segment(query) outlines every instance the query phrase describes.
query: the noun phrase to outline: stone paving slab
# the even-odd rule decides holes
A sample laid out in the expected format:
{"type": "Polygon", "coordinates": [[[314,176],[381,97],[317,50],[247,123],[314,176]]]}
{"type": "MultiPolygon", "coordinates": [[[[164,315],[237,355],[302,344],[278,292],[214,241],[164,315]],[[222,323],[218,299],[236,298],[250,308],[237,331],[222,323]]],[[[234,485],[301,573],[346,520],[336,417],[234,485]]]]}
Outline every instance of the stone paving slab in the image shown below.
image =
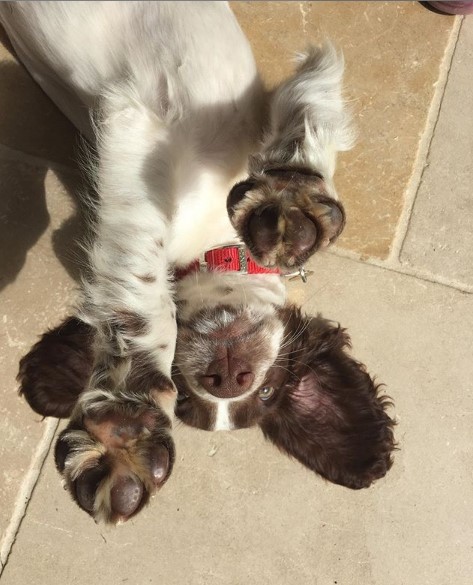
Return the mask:
{"type": "MultiPolygon", "coordinates": [[[[73,203],[64,186],[53,171],[0,157],[0,182],[2,189],[0,200],[0,435],[0,542],[8,524],[22,482],[36,447],[45,429],[44,424],[17,395],[16,377],[20,358],[47,327],[55,324],[74,301],[74,282],[70,275],[76,274],[73,262],[77,253],[74,242],[78,227],[73,203]]],[[[63,181],[70,185],[75,182],[72,175],[63,181]]]]}
{"type": "Polygon", "coordinates": [[[390,474],[371,489],[354,492],[325,483],[266,443],[256,429],[231,433],[205,433],[180,426],[176,432],[178,456],[173,477],[155,500],[137,519],[115,529],[103,528],[74,506],[62,488],[50,456],[2,577],[4,585],[55,583],[60,574],[61,582],[78,584],[163,583],[170,585],[238,585],[242,583],[282,585],[319,584],[380,585],[470,583],[473,489],[470,472],[473,464],[472,393],[473,298],[455,290],[352,261],[326,255],[314,262],[318,276],[310,286],[291,285],[293,298],[299,298],[308,312],[320,311],[346,325],[352,335],[355,352],[386,385],[395,402],[396,432],[400,447],[390,474]]]}
{"type": "Polygon", "coordinates": [[[454,17],[445,17],[428,11],[419,2],[231,2],[232,7],[251,42],[264,77],[273,86],[292,70],[292,56],[306,47],[308,43],[317,44],[329,37],[344,53],[346,61],[346,92],[359,134],[358,143],[353,150],[340,156],[336,177],[337,190],[346,206],[348,221],[338,246],[364,255],[387,258],[403,207],[405,191],[412,173],[420,138],[424,130],[428,111],[439,75],[440,67],[454,22],[454,17]]]}
{"type": "MultiPolygon", "coordinates": [[[[291,284],[293,298],[342,322],[352,333],[356,354],[385,382],[396,403],[400,447],[392,473],[371,490],[355,493],[324,483],[265,443],[257,430],[228,434],[208,434],[181,427],[176,432],[180,458],[171,482],[142,516],[115,531],[96,526],[71,503],[61,487],[49,456],[2,578],[7,585],[56,583],[109,583],[224,584],[312,584],[395,585],[416,583],[465,585],[470,582],[472,483],[472,297],[452,289],[328,255],[314,261],[316,275],[307,287],[291,284]]],[[[403,205],[403,197],[455,19],[434,15],[415,2],[354,3],[234,2],[233,7],[253,45],[265,78],[273,85],[290,70],[290,54],[328,35],[344,50],[347,62],[347,91],[361,136],[355,150],[340,157],[337,185],[348,210],[349,222],[341,247],[383,259],[388,254],[403,205]]],[[[47,326],[55,324],[74,302],[77,273],[75,240],[81,229],[68,194],[74,179],[31,164],[20,153],[72,166],[76,133],[9,54],[0,45],[0,144],[7,148],[0,151],[0,348],[1,381],[0,392],[0,533],[7,526],[33,454],[46,426],[15,396],[17,361],[47,326]]],[[[467,120],[451,110],[469,104],[471,27],[465,20],[447,92],[402,257],[404,263],[471,283],[467,262],[472,253],[464,217],[469,213],[467,161],[446,149],[451,144],[469,148],[467,120]],[[454,204],[442,207],[440,189],[446,190],[454,204]],[[439,247],[432,251],[429,234],[434,234],[439,247]]]]}
{"type": "Polygon", "coordinates": [[[401,257],[402,262],[411,266],[428,270],[432,273],[473,285],[473,74],[473,19],[466,18],[463,23],[454,58],[422,181],[417,195],[401,257]]]}

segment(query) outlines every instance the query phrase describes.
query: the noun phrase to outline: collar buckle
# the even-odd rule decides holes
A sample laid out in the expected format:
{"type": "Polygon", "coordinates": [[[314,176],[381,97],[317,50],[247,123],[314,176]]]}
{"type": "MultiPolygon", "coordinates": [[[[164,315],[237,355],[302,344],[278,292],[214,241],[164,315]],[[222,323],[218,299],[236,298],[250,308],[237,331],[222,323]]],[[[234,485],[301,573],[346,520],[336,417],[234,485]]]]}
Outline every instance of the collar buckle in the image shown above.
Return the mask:
{"type": "Polygon", "coordinates": [[[246,247],[244,244],[240,243],[236,245],[236,246],[238,250],[239,264],[239,268],[238,273],[243,274],[248,274],[248,264],[246,254],[246,247]]]}
{"type": "Polygon", "coordinates": [[[283,275],[290,281],[292,281],[297,279],[300,278],[305,285],[308,281],[308,277],[313,274],[314,270],[306,270],[304,266],[301,266],[298,270],[288,274],[283,275]]]}

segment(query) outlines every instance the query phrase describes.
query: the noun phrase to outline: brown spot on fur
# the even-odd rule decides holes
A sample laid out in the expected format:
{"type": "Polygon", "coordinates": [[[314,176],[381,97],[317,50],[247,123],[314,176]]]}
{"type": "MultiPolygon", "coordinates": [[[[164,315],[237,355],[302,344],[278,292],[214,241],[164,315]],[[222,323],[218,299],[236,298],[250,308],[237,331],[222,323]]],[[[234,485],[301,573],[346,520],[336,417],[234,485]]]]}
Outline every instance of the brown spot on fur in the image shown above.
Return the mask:
{"type": "Polygon", "coordinates": [[[158,344],[158,349],[165,350],[169,347],[168,346],[167,344],[160,344],[159,346],[158,344]]]}
{"type": "Polygon", "coordinates": [[[124,330],[125,333],[132,336],[139,336],[147,334],[149,329],[148,321],[142,316],[134,312],[123,310],[119,310],[114,313],[115,320],[119,327],[124,330]]]}
{"type": "Polygon", "coordinates": [[[137,275],[136,278],[146,283],[152,283],[156,282],[156,278],[154,275],[150,274],[146,274],[144,275],[137,275]]]}
{"type": "Polygon", "coordinates": [[[155,242],[157,247],[159,248],[163,248],[164,242],[163,244],[163,239],[156,239],[155,242]]]}

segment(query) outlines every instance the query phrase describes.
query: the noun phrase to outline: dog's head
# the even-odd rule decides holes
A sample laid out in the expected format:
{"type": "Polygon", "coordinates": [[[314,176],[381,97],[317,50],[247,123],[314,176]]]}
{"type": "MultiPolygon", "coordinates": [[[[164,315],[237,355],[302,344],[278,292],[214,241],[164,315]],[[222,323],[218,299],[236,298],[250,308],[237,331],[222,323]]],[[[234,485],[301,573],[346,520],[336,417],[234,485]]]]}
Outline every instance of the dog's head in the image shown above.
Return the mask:
{"type": "MultiPolygon", "coordinates": [[[[237,304],[230,295],[228,304],[215,303],[196,310],[181,310],[173,378],[178,391],[175,415],[186,424],[206,430],[237,429],[258,425],[266,437],[286,453],[329,480],[356,489],[369,486],[372,481],[385,475],[391,464],[391,454],[394,448],[393,422],[385,411],[389,403],[361,364],[352,358],[348,352],[350,341],[346,332],[338,326],[320,317],[305,316],[296,306],[273,303],[237,304]]],[[[72,319],[44,337],[21,362],[20,378],[23,393],[34,409],[44,415],[67,416],[90,375],[93,331],[80,320],[72,319]],[[71,373],[71,389],[67,390],[67,372],[71,373]]]]}
{"type": "Polygon", "coordinates": [[[259,313],[246,306],[221,305],[199,311],[189,319],[180,323],[173,378],[179,393],[175,414],[186,424],[208,430],[230,430],[259,425],[265,436],[286,453],[333,482],[357,489],[368,486],[376,479],[385,475],[390,466],[394,443],[392,430],[393,424],[385,410],[390,401],[379,394],[379,389],[362,365],[349,355],[350,340],[344,329],[322,318],[306,316],[296,306],[288,305],[259,313]]]}

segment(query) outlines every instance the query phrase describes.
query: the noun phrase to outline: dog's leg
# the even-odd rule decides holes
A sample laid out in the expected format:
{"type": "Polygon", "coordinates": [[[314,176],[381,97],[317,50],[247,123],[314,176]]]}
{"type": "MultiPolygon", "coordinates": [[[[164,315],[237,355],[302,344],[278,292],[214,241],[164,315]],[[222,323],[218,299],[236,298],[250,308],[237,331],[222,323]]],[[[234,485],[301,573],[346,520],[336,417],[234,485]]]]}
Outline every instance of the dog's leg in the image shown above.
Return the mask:
{"type": "Polygon", "coordinates": [[[315,251],[328,245],[336,239],[344,227],[345,215],[334,187],[333,180],[337,151],[349,149],[352,137],[341,94],[341,87],[344,67],[343,60],[332,46],[328,45],[320,49],[311,49],[304,57],[294,76],[280,85],[271,97],[269,123],[261,152],[251,157],[249,167],[250,175],[247,180],[235,186],[228,197],[227,205],[231,221],[257,261],[265,265],[278,265],[284,269],[302,265],[315,251]]]}
{"type": "Polygon", "coordinates": [[[56,445],[56,463],[73,497],[81,507],[97,519],[114,522],[126,520],[140,510],[152,493],[165,482],[171,471],[174,458],[174,446],[171,434],[171,423],[176,393],[170,378],[176,335],[175,310],[167,269],[166,250],[168,224],[172,209],[167,151],[167,130],[160,120],[131,97],[125,100],[126,89],[121,88],[117,95],[108,95],[99,137],[97,189],[100,197],[96,238],[91,251],[91,276],[86,284],[81,319],[95,329],[95,363],[88,387],[79,399],[67,428],[60,436],[56,445]]]}

